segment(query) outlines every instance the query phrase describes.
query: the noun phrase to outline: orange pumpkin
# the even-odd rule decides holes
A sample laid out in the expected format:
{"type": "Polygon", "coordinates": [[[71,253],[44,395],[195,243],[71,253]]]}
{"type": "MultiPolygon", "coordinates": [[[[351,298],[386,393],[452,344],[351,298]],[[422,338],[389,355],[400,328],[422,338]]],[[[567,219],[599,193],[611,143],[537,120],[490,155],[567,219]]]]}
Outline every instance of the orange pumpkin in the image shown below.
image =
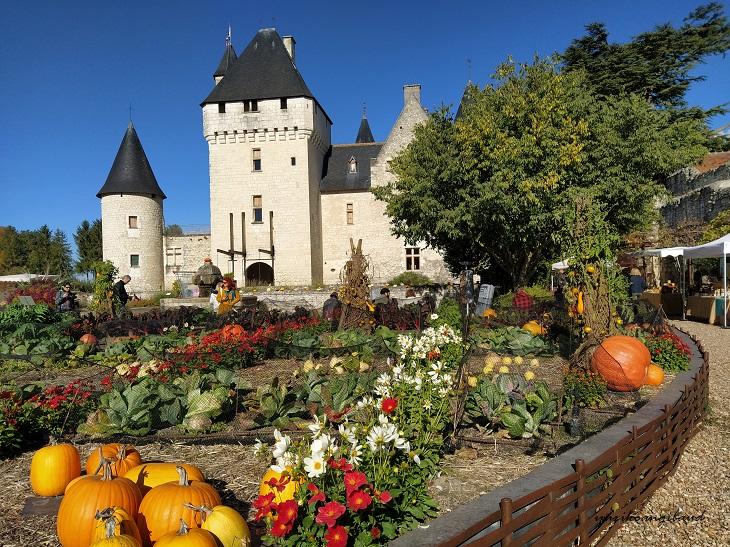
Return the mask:
{"type": "Polygon", "coordinates": [[[206,530],[200,529],[192,529],[188,527],[185,521],[181,520],[178,530],[166,534],[157,541],[155,547],[217,547],[218,543],[214,535],[206,530]]]}
{"type": "Polygon", "coordinates": [[[95,346],[97,342],[97,338],[92,334],[88,333],[81,336],[80,341],[83,345],[84,344],[91,346],[95,346]]]}
{"type": "Polygon", "coordinates": [[[229,324],[222,328],[223,339],[227,340],[240,338],[245,335],[245,329],[241,325],[235,324],[229,324]]]}
{"type": "Polygon", "coordinates": [[[143,496],[143,497],[153,488],[165,483],[178,480],[179,475],[176,469],[178,465],[183,467],[186,471],[188,480],[199,481],[206,481],[202,471],[197,467],[189,464],[179,463],[181,464],[172,463],[154,462],[139,465],[127,471],[124,476],[137,484],[143,496]]]}
{"type": "Polygon", "coordinates": [[[646,379],[645,381],[646,385],[657,386],[661,385],[664,381],[665,375],[663,368],[653,363],[651,363],[648,368],[646,379]]]}
{"type": "Polygon", "coordinates": [[[30,470],[30,481],[33,492],[40,496],[55,496],[62,495],[67,485],[81,473],[80,458],[78,451],[73,445],[66,443],[61,444],[55,444],[39,449],[32,458],[30,470]]]}
{"type": "Polygon", "coordinates": [[[178,530],[181,518],[190,528],[199,528],[203,522],[201,514],[185,506],[186,503],[196,506],[204,505],[210,507],[222,504],[220,496],[210,484],[200,481],[189,481],[186,470],[181,466],[176,467],[179,477],[178,481],[165,483],[150,490],[143,499],[139,509],[137,523],[145,545],[150,545],[166,534],[178,530]]]}
{"type": "Polygon", "coordinates": [[[90,475],[83,477],[67,489],[59,508],[57,522],[57,534],[63,547],[88,547],[93,541],[97,522],[95,518],[97,512],[112,507],[118,507],[124,510],[133,520],[137,517],[139,505],[141,501],[141,495],[136,485],[127,479],[112,476],[110,461],[106,460],[102,463],[103,475],[90,475]]]}
{"type": "Polygon", "coordinates": [[[109,507],[101,511],[98,511],[95,516],[96,522],[93,541],[98,541],[104,539],[109,539],[116,536],[128,536],[134,539],[141,546],[141,537],[135,521],[125,510],[119,507],[109,507]]]}
{"type": "Polygon", "coordinates": [[[623,392],[636,390],[644,384],[651,359],[651,354],[645,345],[638,339],[630,336],[616,335],[604,339],[594,353],[591,362],[592,370],[600,375],[606,382],[609,389],[623,392]]]}
{"type": "Polygon", "coordinates": [[[86,464],[86,471],[88,475],[96,474],[100,474],[101,470],[100,465],[101,457],[112,460],[112,474],[115,476],[123,476],[128,470],[141,464],[142,460],[141,456],[137,450],[132,446],[118,443],[110,443],[102,446],[97,450],[91,453],[88,458],[86,464]]]}

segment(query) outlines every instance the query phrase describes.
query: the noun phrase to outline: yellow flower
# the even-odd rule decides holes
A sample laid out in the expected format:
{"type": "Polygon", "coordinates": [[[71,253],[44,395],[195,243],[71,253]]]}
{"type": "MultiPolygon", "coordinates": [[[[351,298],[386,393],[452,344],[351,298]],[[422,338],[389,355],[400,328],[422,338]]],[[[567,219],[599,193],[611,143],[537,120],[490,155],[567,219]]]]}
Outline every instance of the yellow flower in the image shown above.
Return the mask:
{"type": "Polygon", "coordinates": [[[505,357],[507,356],[503,357],[501,361],[503,365],[511,365],[512,363],[512,359],[509,357],[505,357]]]}
{"type": "Polygon", "coordinates": [[[498,372],[502,374],[509,373],[509,368],[506,366],[501,366],[498,371],[498,372]]]}
{"type": "Polygon", "coordinates": [[[310,359],[309,359],[304,363],[302,368],[303,372],[308,372],[314,369],[315,367],[314,362],[310,359]]]}
{"type": "Polygon", "coordinates": [[[539,361],[537,358],[533,358],[532,360],[531,358],[529,365],[536,368],[539,367],[539,361]]]}
{"type": "Polygon", "coordinates": [[[518,356],[514,358],[514,364],[518,365],[522,365],[524,363],[524,359],[520,356],[518,356]]]}
{"type": "Polygon", "coordinates": [[[483,371],[484,374],[490,374],[493,372],[494,368],[494,364],[488,364],[484,366],[483,371]]]}
{"type": "Polygon", "coordinates": [[[530,381],[534,379],[535,377],[535,376],[534,372],[530,371],[528,371],[524,373],[524,376],[527,381],[530,381]]]}
{"type": "Polygon", "coordinates": [[[477,386],[478,381],[477,377],[473,376],[469,376],[468,379],[468,385],[473,388],[477,386]]]}

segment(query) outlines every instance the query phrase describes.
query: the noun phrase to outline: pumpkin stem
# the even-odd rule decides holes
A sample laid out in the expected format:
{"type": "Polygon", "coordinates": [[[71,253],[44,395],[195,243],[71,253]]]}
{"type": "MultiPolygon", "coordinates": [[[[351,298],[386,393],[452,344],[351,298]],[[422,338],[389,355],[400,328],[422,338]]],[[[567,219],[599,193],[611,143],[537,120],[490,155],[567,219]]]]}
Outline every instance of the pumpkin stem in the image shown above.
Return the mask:
{"type": "Polygon", "coordinates": [[[52,446],[57,444],[58,442],[57,438],[55,436],[51,435],[50,437],[49,435],[49,445],[51,445],[52,446]]]}
{"type": "Polygon", "coordinates": [[[114,508],[113,507],[109,507],[103,510],[97,510],[96,514],[95,515],[95,519],[99,520],[103,520],[113,516],[114,512],[114,508]]]}
{"type": "Polygon", "coordinates": [[[208,507],[203,505],[201,506],[197,506],[187,502],[182,505],[188,509],[198,512],[202,513],[202,517],[203,521],[212,513],[212,509],[208,507]]]}
{"type": "Polygon", "coordinates": [[[96,469],[93,474],[95,475],[99,473],[99,472],[102,468],[104,460],[103,451],[102,446],[99,446],[98,453],[99,451],[99,463],[96,469]]]}
{"type": "Polygon", "coordinates": [[[118,452],[117,459],[121,461],[125,459],[126,457],[127,445],[122,445],[119,451],[118,452]]]}
{"type": "Polygon", "coordinates": [[[176,470],[179,476],[179,485],[184,486],[189,486],[189,483],[187,477],[187,472],[184,467],[183,467],[179,465],[177,467],[176,465],[176,470]]]}
{"type": "Polygon", "coordinates": [[[114,538],[116,534],[116,522],[113,516],[109,516],[104,520],[105,526],[105,538],[107,539],[114,538]]]}
{"type": "Polygon", "coordinates": [[[177,535],[182,536],[187,535],[190,528],[183,519],[180,519],[180,526],[177,535]]]}
{"type": "Polygon", "coordinates": [[[110,481],[114,478],[112,472],[112,464],[111,460],[102,457],[101,464],[100,462],[100,467],[103,466],[103,474],[101,480],[106,481],[110,481]]]}

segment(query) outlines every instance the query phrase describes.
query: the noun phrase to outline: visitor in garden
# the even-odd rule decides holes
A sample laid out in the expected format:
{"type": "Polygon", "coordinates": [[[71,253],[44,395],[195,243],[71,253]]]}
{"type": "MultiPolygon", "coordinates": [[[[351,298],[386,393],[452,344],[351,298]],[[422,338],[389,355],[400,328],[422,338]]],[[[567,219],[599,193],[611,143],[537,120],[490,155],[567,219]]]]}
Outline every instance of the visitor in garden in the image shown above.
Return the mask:
{"type": "Polygon", "coordinates": [[[630,290],[632,297],[636,297],[645,291],[646,287],[646,283],[640,272],[639,268],[632,268],[630,272],[630,290]]]}
{"type": "Polygon", "coordinates": [[[212,264],[212,259],[207,256],[204,260],[204,264],[198,269],[192,280],[199,288],[199,297],[205,298],[210,296],[216,285],[224,279],[219,268],[212,264]]]}
{"type": "Polygon", "coordinates": [[[214,289],[211,293],[209,298],[209,302],[211,306],[212,311],[216,313],[218,312],[219,304],[217,297],[219,293],[223,288],[223,281],[218,281],[214,289]]]}
{"type": "Polygon", "coordinates": [[[62,287],[57,292],[55,299],[56,306],[59,311],[70,311],[75,309],[79,306],[76,300],[76,294],[71,291],[71,287],[69,283],[64,283],[62,287]]]}
{"type": "Polygon", "coordinates": [[[234,307],[241,300],[239,292],[236,289],[236,284],[234,279],[226,276],[223,281],[223,287],[218,292],[217,299],[219,306],[217,311],[218,315],[224,315],[230,312],[234,307]]]}
{"type": "Polygon", "coordinates": [[[338,326],[341,314],[342,308],[337,292],[332,292],[323,305],[322,314],[323,318],[331,323],[331,330],[336,330],[338,326]]]}
{"type": "Polygon", "coordinates": [[[395,299],[391,299],[389,290],[387,287],[383,287],[380,291],[380,297],[376,298],[373,302],[376,306],[379,305],[388,305],[395,301],[397,307],[397,302],[395,299]]]}
{"type": "Polygon", "coordinates": [[[131,281],[131,277],[128,275],[124,275],[121,279],[114,284],[112,294],[112,315],[115,317],[125,317],[128,315],[127,302],[130,300],[125,286],[131,281]]]}

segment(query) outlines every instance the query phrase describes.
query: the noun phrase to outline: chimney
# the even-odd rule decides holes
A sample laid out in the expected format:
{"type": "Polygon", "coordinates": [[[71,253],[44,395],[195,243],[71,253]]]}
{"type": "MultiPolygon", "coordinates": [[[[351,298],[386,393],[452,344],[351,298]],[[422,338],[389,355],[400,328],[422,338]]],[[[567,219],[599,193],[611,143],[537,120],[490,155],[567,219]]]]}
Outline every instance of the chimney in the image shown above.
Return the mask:
{"type": "Polygon", "coordinates": [[[282,39],[285,47],[293,63],[295,64],[295,46],[296,42],[293,36],[284,36],[282,39]]]}
{"type": "Polygon", "coordinates": [[[410,101],[415,101],[419,105],[421,104],[420,97],[421,88],[420,84],[409,84],[403,86],[404,96],[404,106],[410,101]]]}

